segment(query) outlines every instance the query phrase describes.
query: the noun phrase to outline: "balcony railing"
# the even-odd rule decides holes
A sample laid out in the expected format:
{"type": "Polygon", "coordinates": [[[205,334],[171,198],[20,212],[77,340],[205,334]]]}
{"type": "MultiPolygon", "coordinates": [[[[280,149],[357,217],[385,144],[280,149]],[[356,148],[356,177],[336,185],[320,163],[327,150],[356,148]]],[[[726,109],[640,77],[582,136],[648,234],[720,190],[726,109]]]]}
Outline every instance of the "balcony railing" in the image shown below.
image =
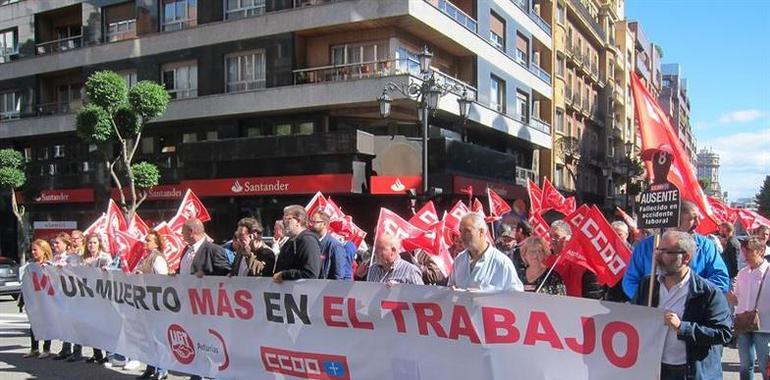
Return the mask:
{"type": "Polygon", "coordinates": [[[535,129],[550,135],[551,131],[551,127],[548,123],[533,116],[534,117],[530,117],[529,126],[535,129]]]}
{"type": "Polygon", "coordinates": [[[565,100],[569,102],[571,102],[573,97],[573,92],[571,87],[565,87],[565,100]]]}
{"type": "Polygon", "coordinates": [[[538,66],[537,66],[534,62],[529,65],[529,70],[539,78],[547,83],[551,84],[551,75],[538,66]]]}
{"type": "Polygon", "coordinates": [[[24,107],[23,113],[26,118],[27,115],[32,116],[42,116],[66,114],[76,111],[82,106],[82,102],[74,99],[73,101],[42,103],[32,106],[32,110],[30,107],[24,107]]]}
{"type": "Polygon", "coordinates": [[[185,29],[196,26],[197,22],[197,19],[193,18],[189,19],[174,21],[167,21],[162,24],[162,30],[165,32],[175,31],[185,29]]]}
{"type": "Polygon", "coordinates": [[[294,4],[295,8],[300,7],[310,6],[321,5],[335,1],[337,0],[295,0],[294,4]]]}
{"type": "Polygon", "coordinates": [[[113,42],[137,37],[136,30],[136,19],[131,19],[109,24],[107,32],[107,42],[113,42]]]}
{"type": "MultiPolygon", "coordinates": [[[[438,4],[437,8],[445,14],[463,26],[467,29],[475,33],[477,32],[477,24],[476,20],[471,17],[464,12],[448,0],[438,0],[438,4]]],[[[426,1],[430,3],[430,1],[426,0],[426,1]]]]}
{"type": "Polygon", "coordinates": [[[21,115],[21,111],[8,111],[6,112],[0,112],[0,120],[10,120],[19,119],[21,115]]]}
{"type": "Polygon", "coordinates": [[[5,48],[0,48],[0,64],[3,63],[9,62],[11,61],[11,57],[18,54],[18,47],[7,47],[5,48]]]}
{"type": "Polygon", "coordinates": [[[44,42],[36,45],[36,51],[38,55],[48,54],[52,53],[65,51],[79,48],[83,47],[83,38],[82,34],[77,36],[57,40],[44,42]]]}
{"type": "MultiPolygon", "coordinates": [[[[334,65],[294,70],[294,84],[299,84],[346,81],[386,77],[402,75],[410,75],[421,79],[419,63],[413,59],[405,58],[340,65],[334,65]]],[[[433,72],[437,80],[441,83],[460,86],[467,89],[470,99],[476,99],[476,89],[468,84],[443,72],[434,69],[433,72]]],[[[461,91],[455,95],[462,95],[461,91]]]]}
{"type": "Polygon", "coordinates": [[[549,35],[551,34],[551,26],[539,15],[533,9],[528,13],[531,19],[542,29],[549,35]]]}
{"type": "Polygon", "coordinates": [[[519,167],[516,167],[516,184],[522,186],[526,186],[528,182],[526,181],[531,180],[536,183],[539,181],[538,176],[536,172],[530,169],[523,168],[519,167]]]}

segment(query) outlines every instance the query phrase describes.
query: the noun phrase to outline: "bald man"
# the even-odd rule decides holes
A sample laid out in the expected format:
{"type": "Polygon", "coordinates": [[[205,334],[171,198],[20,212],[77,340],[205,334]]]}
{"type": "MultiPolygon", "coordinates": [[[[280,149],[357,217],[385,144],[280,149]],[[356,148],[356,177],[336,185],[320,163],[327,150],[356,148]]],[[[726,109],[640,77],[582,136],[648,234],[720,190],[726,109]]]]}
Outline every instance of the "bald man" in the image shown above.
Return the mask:
{"type": "Polygon", "coordinates": [[[211,275],[216,276],[225,276],[229,274],[231,266],[223,249],[207,240],[203,223],[198,219],[191,219],[184,223],[182,230],[183,239],[188,244],[180,261],[180,265],[178,273],[184,275],[195,275],[199,277],[207,276],[211,275]]]}

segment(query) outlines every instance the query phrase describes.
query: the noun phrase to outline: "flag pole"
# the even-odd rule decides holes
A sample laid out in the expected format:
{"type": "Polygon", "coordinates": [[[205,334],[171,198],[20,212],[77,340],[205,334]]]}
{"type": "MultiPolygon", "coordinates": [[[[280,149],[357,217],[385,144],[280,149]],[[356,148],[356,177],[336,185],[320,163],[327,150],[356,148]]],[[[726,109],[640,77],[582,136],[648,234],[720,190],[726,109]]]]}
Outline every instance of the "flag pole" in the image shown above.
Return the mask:
{"type": "Polygon", "coordinates": [[[651,263],[651,270],[649,283],[647,305],[648,307],[652,307],[653,292],[656,274],[656,268],[655,251],[658,246],[662,229],[661,229],[654,235],[654,242],[651,263]]]}
{"type": "Polygon", "coordinates": [[[559,254],[557,258],[551,266],[543,279],[543,280],[536,290],[535,293],[539,293],[545,283],[550,276],[554,269],[556,265],[557,265],[563,254],[563,252],[559,254]]]}

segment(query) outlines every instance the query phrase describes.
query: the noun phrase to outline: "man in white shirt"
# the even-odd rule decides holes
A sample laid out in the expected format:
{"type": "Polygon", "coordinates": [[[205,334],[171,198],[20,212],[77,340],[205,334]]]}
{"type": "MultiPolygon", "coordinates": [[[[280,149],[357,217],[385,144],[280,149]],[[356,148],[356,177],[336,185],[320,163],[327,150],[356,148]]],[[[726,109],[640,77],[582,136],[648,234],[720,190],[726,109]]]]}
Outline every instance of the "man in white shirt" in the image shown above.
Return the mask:
{"type": "Polygon", "coordinates": [[[461,218],[460,233],[465,249],[456,257],[453,268],[448,281],[448,286],[460,289],[487,291],[523,291],[523,285],[518,276],[512,261],[488,242],[486,235],[487,227],[483,217],[477,213],[470,213],[461,218]]]}
{"type": "Polygon", "coordinates": [[[185,241],[189,245],[185,250],[181,259],[178,273],[185,275],[193,274],[199,277],[211,275],[225,276],[230,273],[231,267],[222,248],[214,244],[207,241],[204,227],[202,222],[198,219],[191,219],[184,223],[182,230],[182,234],[185,241]]]}
{"type": "MultiPolygon", "coordinates": [[[[661,367],[661,380],[709,379],[721,378],[721,346],[732,339],[732,321],[730,308],[722,291],[689,268],[697,249],[696,242],[689,233],[677,231],[668,231],[662,237],[654,252],[658,268],[658,279],[653,290],[653,307],[665,310],[663,322],[667,329],[661,367]]],[[[645,306],[649,292],[649,280],[641,281],[633,303],[645,306]]]]}

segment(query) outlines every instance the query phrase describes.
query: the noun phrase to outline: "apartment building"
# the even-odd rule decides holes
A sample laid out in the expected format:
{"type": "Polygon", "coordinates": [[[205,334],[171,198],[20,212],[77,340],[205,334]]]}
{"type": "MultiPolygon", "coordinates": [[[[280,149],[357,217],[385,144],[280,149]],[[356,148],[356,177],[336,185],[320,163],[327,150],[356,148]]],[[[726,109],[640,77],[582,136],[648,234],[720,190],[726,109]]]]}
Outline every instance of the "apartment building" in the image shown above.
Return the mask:
{"type": "MultiPolygon", "coordinates": [[[[188,186],[200,196],[216,219],[209,228],[216,238],[226,238],[237,218],[253,214],[267,222],[280,218],[282,205],[306,202],[317,189],[330,195],[365,228],[373,226],[379,205],[406,211],[406,189],[420,182],[422,146],[416,100],[395,93],[389,118],[380,117],[377,99],[387,84],[422,83],[418,56],[425,46],[433,53],[432,68],[439,81],[463,88],[472,103],[466,120],[460,117],[457,91],[446,94],[429,120],[429,186],[442,189],[438,207],[448,205],[469,184],[480,192],[489,186],[509,200],[524,199],[526,179],[552,175],[553,70],[552,31],[553,3],[547,0],[382,0],[61,0],[0,2],[0,145],[25,152],[29,182],[24,191],[32,221],[77,221],[81,227],[91,222],[115,193],[103,162],[111,147],[84,145],[74,133],[74,115],[84,101],[83,84],[92,72],[108,69],[120,73],[129,85],[145,79],[163,83],[173,99],[165,116],[149,125],[141,140],[138,160],[152,161],[161,167],[161,185],[151,191],[139,214],[152,222],[169,218],[188,186]]],[[[598,56],[604,40],[594,36],[581,43],[587,64],[580,70],[581,113],[573,117],[601,124],[600,114],[593,111],[603,78],[598,56]]],[[[3,223],[2,242],[14,240],[10,222],[3,223]]],[[[2,220],[12,220],[5,211],[2,220]]]]}
{"type": "Polygon", "coordinates": [[[661,64],[663,76],[662,83],[662,90],[659,98],[659,102],[662,108],[666,111],[673,128],[676,128],[680,143],[690,159],[690,163],[694,166],[696,165],[697,155],[695,138],[690,121],[690,102],[687,90],[687,81],[683,76],[680,64],[661,64]]]}

